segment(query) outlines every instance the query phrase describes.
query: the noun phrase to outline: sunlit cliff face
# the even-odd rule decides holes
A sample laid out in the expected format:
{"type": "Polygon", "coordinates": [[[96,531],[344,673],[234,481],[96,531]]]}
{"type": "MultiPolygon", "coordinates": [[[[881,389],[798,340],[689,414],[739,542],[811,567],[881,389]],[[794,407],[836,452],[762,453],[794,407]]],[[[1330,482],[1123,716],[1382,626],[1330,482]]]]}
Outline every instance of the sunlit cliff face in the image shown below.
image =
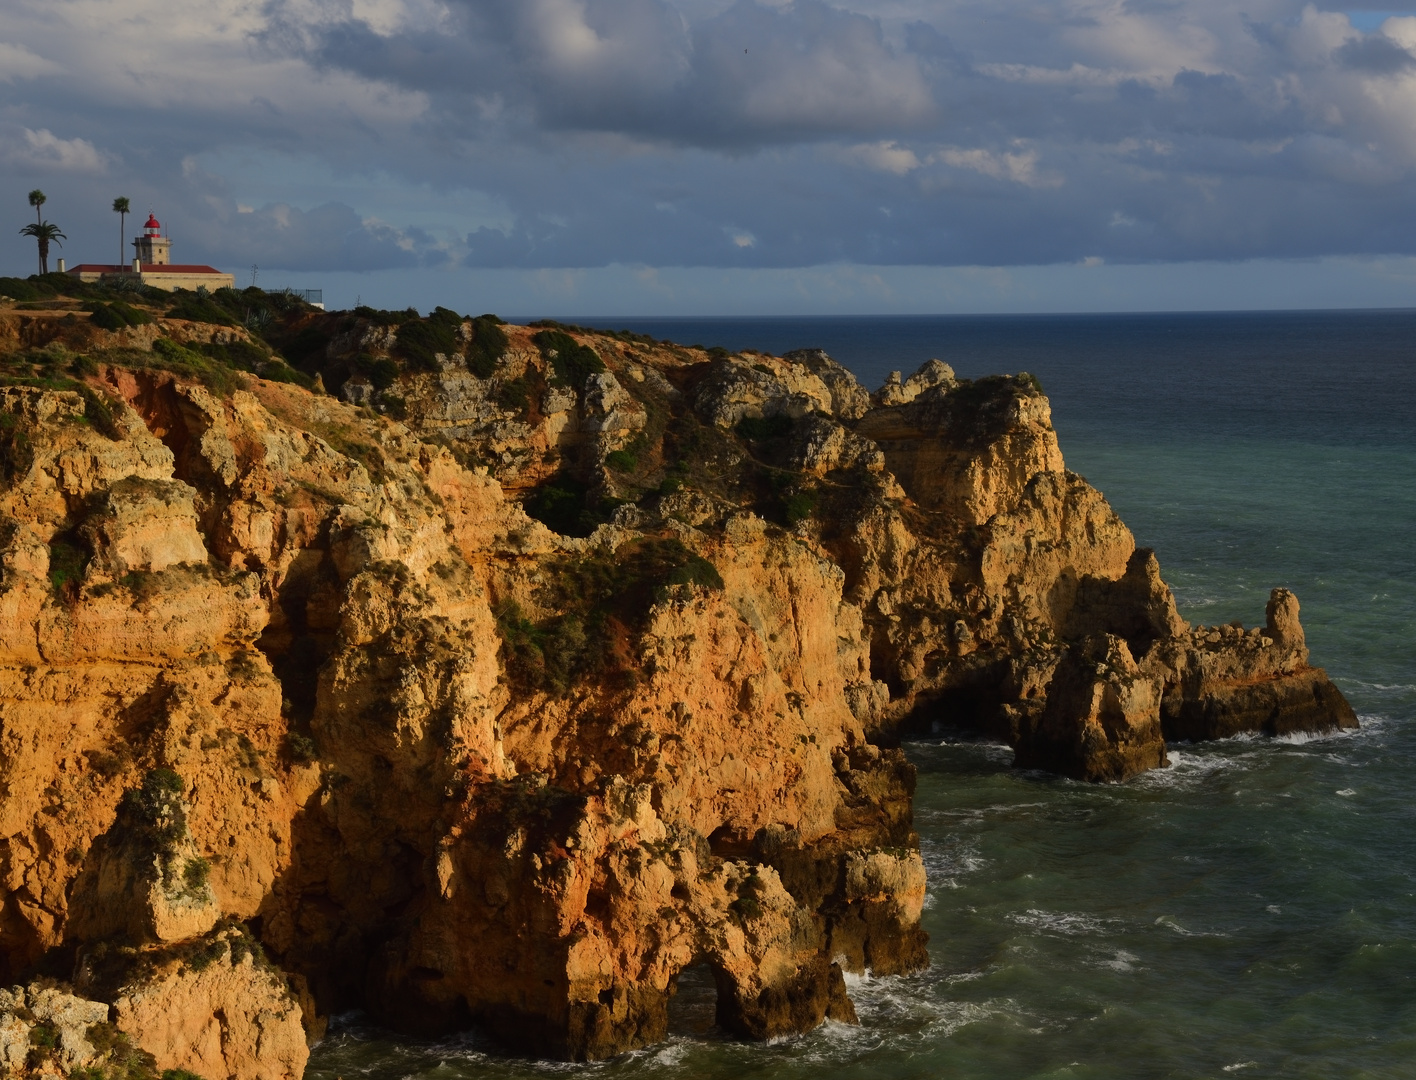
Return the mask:
{"type": "MultiPolygon", "coordinates": [[[[83,1001],[112,1004],[111,1025],[167,1067],[238,1077],[297,1076],[328,1013],[361,1007],[400,1031],[434,1035],[478,1025],[532,1055],[603,1059],[662,1039],[679,974],[706,963],[717,987],[717,1024],[742,1038],[767,1039],[854,1017],[845,972],[905,973],[927,965],[923,868],[913,824],[914,770],[897,746],[902,735],[940,723],[967,727],[1014,746],[1017,764],[1110,783],[1166,765],[1166,741],[1353,727],[1352,710],[1309,657],[1293,594],[1275,589],[1261,626],[1192,627],[1180,619],[1154,553],[1140,548],[1101,494],[1065,467],[1041,386],[1027,373],[961,381],[939,360],[870,394],[822,351],[732,354],[553,324],[526,328],[449,312],[316,312],[292,296],[225,291],[133,305],[90,292],[0,313],[0,737],[4,746],[0,976],[17,982],[61,974],[83,1001]],[[279,308],[245,329],[225,314],[257,301],[279,308]]],[[[5,998],[2,1029],[28,1045],[36,1011],[5,998]]]]}

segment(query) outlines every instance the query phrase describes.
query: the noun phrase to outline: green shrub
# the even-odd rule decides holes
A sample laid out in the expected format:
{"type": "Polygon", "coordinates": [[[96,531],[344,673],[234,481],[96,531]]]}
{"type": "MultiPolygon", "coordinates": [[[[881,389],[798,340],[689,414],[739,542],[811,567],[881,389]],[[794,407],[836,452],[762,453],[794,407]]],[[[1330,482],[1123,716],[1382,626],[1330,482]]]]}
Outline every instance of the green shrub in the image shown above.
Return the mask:
{"type": "Polygon", "coordinates": [[[690,585],[721,590],[723,582],[713,564],[688,550],[678,539],[645,539],[621,546],[615,553],[568,559],[554,566],[538,599],[558,613],[533,624],[513,601],[497,608],[498,628],[504,644],[508,670],[521,682],[549,692],[562,693],[579,676],[611,666],[618,654],[621,663],[634,649],[616,651],[615,642],[642,631],[653,605],[669,596],[676,587],[690,585]]]}
{"type": "Polygon", "coordinates": [[[457,332],[462,324],[462,317],[449,309],[437,307],[426,319],[406,321],[399,326],[396,338],[396,350],[415,370],[436,371],[439,365],[435,355],[440,353],[449,357],[459,353],[459,342],[457,332]]]}
{"type": "Polygon", "coordinates": [[[372,385],[378,390],[385,390],[394,385],[400,372],[397,362],[387,358],[380,358],[371,363],[368,373],[372,385]]]}
{"type": "Polygon", "coordinates": [[[588,639],[579,616],[569,614],[549,620],[539,626],[526,619],[519,605],[513,600],[498,607],[496,613],[498,630],[503,642],[509,667],[523,680],[539,688],[555,693],[564,693],[585,665],[588,639]]]}
{"type": "Polygon", "coordinates": [[[237,326],[237,320],[209,297],[205,297],[178,292],[178,301],[167,311],[167,317],[223,326],[237,326]]]}
{"type": "Polygon", "coordinates": [[[232,368],[221,362],[167,338],[159,338],[153,344],[153,366],[198,379],[211,390],[221,396],[229,395],[238,385],[232,368]]]}
{"type": "Polygon", "coordinates": [[[287,736],[286,743],[287,752],[290,758],[297,762],[307,764],[318,759],[318,747],[313,739],[305,735],[292,732],[287,736]]]}
{"type": "Polygon", "coordinates": [[[135,308],[120,300],[115,300],[108,306],[117,314],[122,317],[129,326],[138,326],[151,324],[154,320],[152,316],[146,312],[135,308]]]}
{"type": "Polygon", "coordinates": [[[128,1035],[119,1031],[109,1021],[90,1026],[86,1034],[87,1040],[104,1059],[104,1065],[71,1070],[69,1080],[160,1080],[154,1058],[144,1050],[133,1045],[128,1035]]]}
{"type": "Polygon", "coordinates": [[[54,592],[59,595],[71,595],[76,591],[78,583],[86,569],[89,558],[88,552],[71,539],[56,537],[50,544],[50,581],[54,592]]]}
{"type": "Polygon", "coordinates": [[[181,777],[171,769],[159,768],[150,771],[145,775],[141,786],[125,792],[120,803],[120,812],[124,830],[136,847],[141,860],[157,856],[162,867],[164,884],[170,889],[176,882],[175,852],[186,835],[187,820],[182,798],[185,788],[181,777]]]}
{"type": "Polygon", "coordinates": [[[790,435],[795,427],[795,422],[791,417],[782,415],[767,417],[744,417],[738,421],[734,429],[739,436],[750,441],[757,441],[780,438],[790,435]]]}
{"type": "Polygon", "coordinates": [[[472,340],[467,351],[466,361],[468,369],[479,378],[489,378],[495,371],[509,345],[509,340],[501,327],[503,321],[494,315],[488,314],[477,317],[472,323],[472,340]]]}
{"type": "Polygon", "coordinates": [[[763,909],[759,901],[753,897],[747,896],[742,896],[731,902],[728,909],[741,920],[758,918],[761,914],[763,909]]]}
{"type": "Polygon", "coordinates": [[[11,481],[28,472],[33,462],[34,448],[27,427],[15,413],[3,412],[0,416],[0,477],[11,481]]]}
{"type": "Polygon", "coordinates": [[[510,381],[501,384],[496,390],[496,401],[504,408],[521,414],[528,410],[535,385],[528,373],[510,381]]]}
{"type": "Polygon", "coordinates": [[[710,561],[695,554],[685,552],[686,558],[684,562],[670,570],[665,579],[665,586],[689,585],[719,590],[724,589],[725,583],[716,568],[710,561]]]}
{"type": "Polygon", "coordinates": [[[528,514],[562,535],[588,537],[599,525],[608,521],[616,503],[594,498],[585,484],[568,475],[562,473],[534,490],[522,505],[528,514]]]}
{"type": "Polygon", "coordinates": [[[218,362],[255,373],[270,358],[270,351],[267,347],[248,341],[236,340],[225,343],[207,343],[196,347],[206,357],[218,362]]]}
{"type": "Polygon", "coordinates": [[[405,311],[394,311],[378,309],[365,305],[360,305],[353,310],[355,315],[381,326],[395,326],[419,317],[416,309],[409,309],[405,311]]]}
{"type": "Polygon", "coordinates": [[[580,344],[560,329],[545,329],[534,335],[533,340],[541,354],[553,367],[556,384],[570,386],[578,390],[583,388],[589,375],[605,371],[605,365],[593,349],[580,344]]]}
{"type": "Polygon", "coordinates": [[[314,389],[314,380],[311,376],[290,367],[278,359],[272,359],[262,366],[260,372],[261,377],[273,382],[299,385],[306,389],[314,389]]]}
{"type": "Polygon", "coordinates": [[[206,888],[209,881],[211,867],[209,862],[206,858],[198,856],[187,860],[184,865],[182,876],[184,885],[187,892],[192,895],[200,894],[206,888]]]}
{"type": "MultiPolygon", "coordinates": [[[[94,429],[114,441],[123,439],[123,432],[114,416],[107,400],[89,386],[80,384],[78,391],[84,399],[85,405],[84,415],[94,429]]],[[[79,366],[77,360],[75,366],[79,366]]],[[[88,374],[93,372],[82,372],[88,374]]]]}
{"type": "Polygon", "coordinates": [[[809,518],[815,513],[818,503],[818,493],[813,489],[799,489],[784,496],[781,501],[782,514],[788,525],[793,526],[809,518]]]}
{"type": "Polygon", "coordinates": [[[0,296],[6,296],[14,300],[25,302],[49,298],[55,295],[54,290],[27,280],[13,277],[0,277],[0,296]]]}
{"type": "Polygon", "coordinates": [[[128,324],[119,313],[114,310],[112,306],[100,303],[85,304],[85,309],[91,312],[90,324],[106,331],[118,331],[126,328],[128,324]]]}
{"type": "Polygon", "coordinates": [[[605,463],[608,468],[615,471],[626,473],[632,472],[638,467],[638,460],[636,455],[626,449],[619,449],[606,454],[605,463]]]}

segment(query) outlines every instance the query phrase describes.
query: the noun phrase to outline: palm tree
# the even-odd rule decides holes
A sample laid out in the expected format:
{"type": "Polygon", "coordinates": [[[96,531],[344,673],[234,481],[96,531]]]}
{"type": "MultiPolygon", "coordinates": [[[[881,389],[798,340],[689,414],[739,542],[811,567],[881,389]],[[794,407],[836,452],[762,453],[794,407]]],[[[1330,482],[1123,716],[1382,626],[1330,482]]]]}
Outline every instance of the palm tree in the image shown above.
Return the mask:
{"type": "Polygon", "coordinates": [[[130,209],[130,201],[128,197],[118,197],[114,199],[112,210],[120,215],[120,251],[119,266],[123,266],[125,249],[125,218],[130,209]]]}
{"type": "Polygon", "coordinates": [[[41,275],[47,274],[47,261],[50,244],[67,238],[55,224],[41,220],[37,223],[29,225],[20,230],[20,234],[36,238],[38,248],[39,262],[41,275]]]}
{"type": "MultiPolygon", "coordinates": [[[[42,218],[40,210],[47,198],[43,191],[39,189],[35,189],[29,192],[28,198],[29,204],[36,209],[37,222],[42,224],[42,218]]],[[[43,256],[41,256],[41,273],[43,273],[43,256]]]]}

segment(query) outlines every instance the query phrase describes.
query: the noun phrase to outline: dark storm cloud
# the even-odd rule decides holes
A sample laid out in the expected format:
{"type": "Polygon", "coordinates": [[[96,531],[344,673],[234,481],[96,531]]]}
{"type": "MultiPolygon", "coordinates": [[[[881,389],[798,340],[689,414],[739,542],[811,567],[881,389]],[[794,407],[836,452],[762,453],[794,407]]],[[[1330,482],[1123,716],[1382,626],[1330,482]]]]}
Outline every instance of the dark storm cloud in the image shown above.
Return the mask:
{"type": "Polygon", "coordinates": [[[380,35],[359,19],[296,28],[288,8],[266,37],[269,45],[294,44],[313,61],[449,98],[448,107],[482,98],[481,113],[489,106],[506,109],[545,130],[609,132],[671,144],[741,149],[818,138],[917,129],[936,113],[927,77],[913,56],[888,44],[878,21],[811,0],[776,9],[743,1],[693,25],[673,7],[658,0],[453,0],[442,24],[399,35],[380,35]]]}

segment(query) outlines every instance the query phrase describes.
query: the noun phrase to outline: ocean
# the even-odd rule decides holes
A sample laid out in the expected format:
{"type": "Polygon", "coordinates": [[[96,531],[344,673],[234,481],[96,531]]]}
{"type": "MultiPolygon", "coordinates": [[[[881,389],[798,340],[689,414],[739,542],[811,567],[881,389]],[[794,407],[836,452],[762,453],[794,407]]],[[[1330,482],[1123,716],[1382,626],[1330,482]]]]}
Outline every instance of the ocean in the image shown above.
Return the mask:
{"type": "Polygon", "coordinates": [[[1067,465],[1102,490],[1142,545],[1154,548],[1184,616],[1194,621],[1262,623],[1269,589],[1280,584],[1297,592],[1314,662],[1326,667],[1361,716],[1361,731],[1329,738],[1249,739],[1170,747],[1171,766],[1122,785],[1095,786],[1011,769],[1009,750],[953,732],[905,747],[920,771],[915,814],[929,876],[930,969],[912,977],[850,979],[861,1022],[760,1045],[729,1040],[712,1030],[712,990],[688,984],[674,1003],[674,1033],[666,1043],[608,1062],[576,1066],[509,1058],[477,1033],[429,1045],[396,1039],[344,1016],[310,1058],[310,1078],[525,1078],[572,1074],[603,1080],[651,1078],[1130,1080],[1244,1077],[1411,1080],[1416,1066],[1416,620],[1416,310],[1350,312],[793,319],[608,319],[563,316],[563,321],[650,333],[684,343],[768,350],[821,346],[874,389],[892,369],[908,373],[931,356],[949,362],[962,377],[1029,370],[1044,384],[1067,465]]]}

